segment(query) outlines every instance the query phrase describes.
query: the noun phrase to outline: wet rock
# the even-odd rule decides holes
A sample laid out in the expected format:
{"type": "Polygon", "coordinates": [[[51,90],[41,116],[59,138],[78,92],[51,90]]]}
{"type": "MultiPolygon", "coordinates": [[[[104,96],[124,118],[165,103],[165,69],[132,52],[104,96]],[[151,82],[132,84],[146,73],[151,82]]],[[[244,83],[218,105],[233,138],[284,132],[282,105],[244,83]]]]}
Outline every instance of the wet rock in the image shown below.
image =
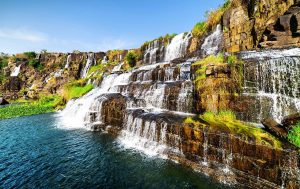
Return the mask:
{"type": "Polygon", "coordinates": [[[287,137],[288,133],[285,129],[282,128],[282,125],[281,125],[275,121],[275,120],[271,118],[267,118],[267,119],[262,120],[262,122],[261,122],[265,127],[267,131],[282,139],[285,139],[287,137]]]}
{"type": "Polygon", "coordinates": [[[106,94],[101,97],[104,97],[105,99],[102,103],[102,113],[101,113],[103,121],[106,125],[116,126],[117,127],[121,127],[123,123],[124,114],[126,105],[126,102],[125,97],[118,93],[113,93],[115,94],[106,94]]]}
{"type": "Polygon", "coordinates": [[[4,99],[5,98],[0,97],[0,105],[6,105],[10,103],[4,99]]]}
{"type": "Polygon", "coordinates": [[[285,117],[284,118],[282,122],[283,127],[288,131],[289,130],[299,122],[300,122],[300,113],[295,113],[297,114],[293,114],[285,117]]]}

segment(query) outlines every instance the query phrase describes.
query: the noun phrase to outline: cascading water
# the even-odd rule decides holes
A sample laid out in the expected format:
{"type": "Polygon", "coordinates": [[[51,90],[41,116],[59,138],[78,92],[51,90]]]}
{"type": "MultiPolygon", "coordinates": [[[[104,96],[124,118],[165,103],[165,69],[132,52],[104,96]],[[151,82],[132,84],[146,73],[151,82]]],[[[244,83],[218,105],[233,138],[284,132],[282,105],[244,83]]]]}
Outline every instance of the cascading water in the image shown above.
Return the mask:
{"type": "Polygon", "coordinates": [[[202,52],[204,56],[211,55],[217,55],[219,53],[221,46],[222,41],[222,37],[223,33],[222,32],[222,28],[220,24],[218,24],[214,32],[206,38],[202,46],[201,47],[202,52]]]}
{"type": "Polygon", "coordinates": [[[65,69],[68,69],[70,64],[71,59],[71,55],[68,55],[67,57],[67,61],[65,67],[65,69]]]}
{"type": "Polygon", "coordinates": [[[258,53],[254,52],[243,53],[242,56],[245,60],[250,59],[256,62],[254,66],[245,64],[245,81],[244,88],[245,94],[256,98],[260,101],[259,120],[270,116],[279,122],[283,119],[284,116],[300,111],[300,57],[298,53],[292,55],[291,52],[298,52],[300,49],[289,49],[291,50],[282,51],[278,53],[270,51],[262,52],[258,53]]]}
{"type": "Polygon", "coordinates": [[[17,66],[16,66],[14,70],[11,74],[11,75],[9,76],[16,77],[19,75],[21,67],[21,65],[17,66]]]}
{"type": "Polygon", "coordinates": [[[120,63],[119,65],[115,66],[113,70],[111,71],[113,72],[117,72],[121,71],[121,69],[124,64],[124,62],[120,63]]]}
{"type": "Polygon", "coordinates": [[[92,65],[96,63],[95,62],[94,53],[89,53],[88,56],[86,64],[83,70],[82,71],[81,77],[84,78],[86,78],[89,70],[92,65]]]}
{"type": "Polygon", "coordinates": [[[192,34],[190,33],[182,33],[178,35],[177,35],[172,39],[170,44],[167,46],[165,56],[165,61],[169,61],[173,60],[177,58],[179,58],[185,55],[190,41],[192,37],[192,34]]]}
{"type": "MultiPolygon", "coordinates": [[[[101,125],[103,121],[101,113],[103,102],[106,100],[105,95],[111,93],[115,94],[118,93],[127,98],[127,112],[125,115],[123,129],[121,132],[120,139],[125,146],[133,146],[146,152],[152,151],[152,155],[163,153],[167,150],[180,154],[180,137],[173,137],[171,141],[173,141],[173,145],[172,149],[167,149],[167,138],[166,134],[167,122],[159,122],[155,119],[151,120],[146,120],[150,117],[157,116],[165,117],[163,115],[169,112],[173,115],[187,117],[181,112],[192,112],[191,107],[193,88],[190,79],[190,62],[172,66],[167,63],[160,63],[152,65],[147,65],[126,73],[111,74],[104,77],[101,86],[93,90],[83,97],[76,100],[72,100],[61,114],[65,125],[72,125],[72,128],[77,127],[91,129],[96,125],[101,125]],[[130,114],[130,110],[140,110],[145,113],[136,117],[130,114]],[[169,68],[174,73],[169,72],[170,75],[166,74],[169,68]],[[170,79],[172,74],[175,79],[170,79]]],[[[118,65],[114,68],[114,72],[122,66],[118,65]]]]}

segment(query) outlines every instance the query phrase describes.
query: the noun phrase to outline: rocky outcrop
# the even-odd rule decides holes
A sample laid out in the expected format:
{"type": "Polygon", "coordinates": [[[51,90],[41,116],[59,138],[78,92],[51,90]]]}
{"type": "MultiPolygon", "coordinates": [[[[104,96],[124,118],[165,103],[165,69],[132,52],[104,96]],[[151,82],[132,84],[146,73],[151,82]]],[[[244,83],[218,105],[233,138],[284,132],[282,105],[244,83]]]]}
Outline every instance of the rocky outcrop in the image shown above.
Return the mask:
{"type": "Polygon", "coordinates": [[[151,149],[152,153],[159,153],[179,162],[192,167],[197,170],[210,176],[220,182],[239,188],[280,188],[281,186],[285,188],[296,188],[300,187],[300,179],[299,170],[300,166],[298,153],[288,145],[279,142],[270,135],[259,129],[255,133],[262,138],[253,137],[250,133],[233,132],[228,128],[201,120],[195,121],[190,123],[185,121],[186,116],[164,112],[156,113],[146,112],[141,109],[133,109],[126,111],[123,129],[120,134],[121,139],[126,141],[140,149],[146,148],[146,150],[151,149]]]}
{"type": "Polygon", "coordinates": [[[5,98],[0,97],[0,105],[6,105],[10,103],[4,99],[5,98]]]}
{"type": "MultiPolygon", "coordinates": [[[[236,97],[241,92],[241,88],[240,84],[241,80],[239,70],[238,65],[234,66],[231,66],[227,64],[216,64],[212,63],[206,66],[204,75],[205,79],[203,79],[197,83],[195,87],[196,93],[196,111],[200,113],[207,111],[217,112],[221,110],[226,110],[232,108],[231,103],[235,101],[236,97]]],[[[193,70],[201,69],[201,66],[194,66],[193,70]]]]}
{"type": "MultiPolygon", "coordinates": [[[[285,15],[282,17],[286,11],[288,11],[291,6],[294,5],[294,0],[279,0],[281,1],[265,0],[262,1],[258,0],[251,0],[249,1],[233,1],[233,6],[227,11],[225,13],[223,17],[224,41],[224,45],[227,52],[237,52],[241,51],[254,49],[263,45],[261,39],[265,39],[267,33],[271,33],[271,31],[266,31],[267,26],[277,26],[276,23],[280,19],[279,24],[284,22],[285,15]]],[[[284,43],[277,43],[278,48],[283,44],[288,45],[292,43],[298,43],[297,40],[284,41],[284,37],[279,40],[284,43]]],[[[292,18],[295,20],[295,17],[292,18]]]]}
{"type": "Polygon", "coordinates": [[[266,130],[276,136],[282,139],[286,139],[288,134],[288,131],[283,128],[282,129],[282,125],[278,123],[273,119],[272,118],[268,118],[263,120],[262,119],[262,123],[266,130]]]}
{"type": "Polygon", "coordinates": [[[293,114],[285,117],[284,118],[281,124],[282,124],[283,127],[287,130],[289,130],[293,128],[293,126],[295,126],[299,121],[300,123],[300,113],[295,113],[297,114],[293,114]]]}

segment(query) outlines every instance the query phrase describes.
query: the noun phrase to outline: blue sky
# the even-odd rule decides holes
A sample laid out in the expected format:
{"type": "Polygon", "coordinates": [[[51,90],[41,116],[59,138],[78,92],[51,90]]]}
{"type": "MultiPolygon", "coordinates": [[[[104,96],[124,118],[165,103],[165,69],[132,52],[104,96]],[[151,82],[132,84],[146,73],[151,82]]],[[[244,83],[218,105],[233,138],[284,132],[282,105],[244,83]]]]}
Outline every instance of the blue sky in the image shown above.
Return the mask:
{"type": "Polygon", "coordinates": [[[73,50],[90,51],[105,51],[109,49],[126,49],[139,47],[144,41],[151,40],[167,33],[179,33],[191,30],[195,23],[204,19],[205,12],[214,8],[223,3],[223,0],[117,0],[17,0],[0,0],[0,52],[13,53],[28,51],[39,51],[43,49],[54,52],[72,52],[73,50]]]}

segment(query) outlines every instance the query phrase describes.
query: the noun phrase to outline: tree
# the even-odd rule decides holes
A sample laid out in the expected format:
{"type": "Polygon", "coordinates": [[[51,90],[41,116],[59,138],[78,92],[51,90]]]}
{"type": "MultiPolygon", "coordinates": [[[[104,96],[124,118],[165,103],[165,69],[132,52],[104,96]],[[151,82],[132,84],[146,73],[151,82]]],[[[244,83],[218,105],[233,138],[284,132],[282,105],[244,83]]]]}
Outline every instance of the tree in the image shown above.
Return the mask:
{"type": "Polygon", "coordinates": [[[130,67],[134,67],[136,64],[138,57],[138,55],[134,52],[130,51],[132,52],[130,52],[125,56],[125,60],[129,65],[130,67]]]}

